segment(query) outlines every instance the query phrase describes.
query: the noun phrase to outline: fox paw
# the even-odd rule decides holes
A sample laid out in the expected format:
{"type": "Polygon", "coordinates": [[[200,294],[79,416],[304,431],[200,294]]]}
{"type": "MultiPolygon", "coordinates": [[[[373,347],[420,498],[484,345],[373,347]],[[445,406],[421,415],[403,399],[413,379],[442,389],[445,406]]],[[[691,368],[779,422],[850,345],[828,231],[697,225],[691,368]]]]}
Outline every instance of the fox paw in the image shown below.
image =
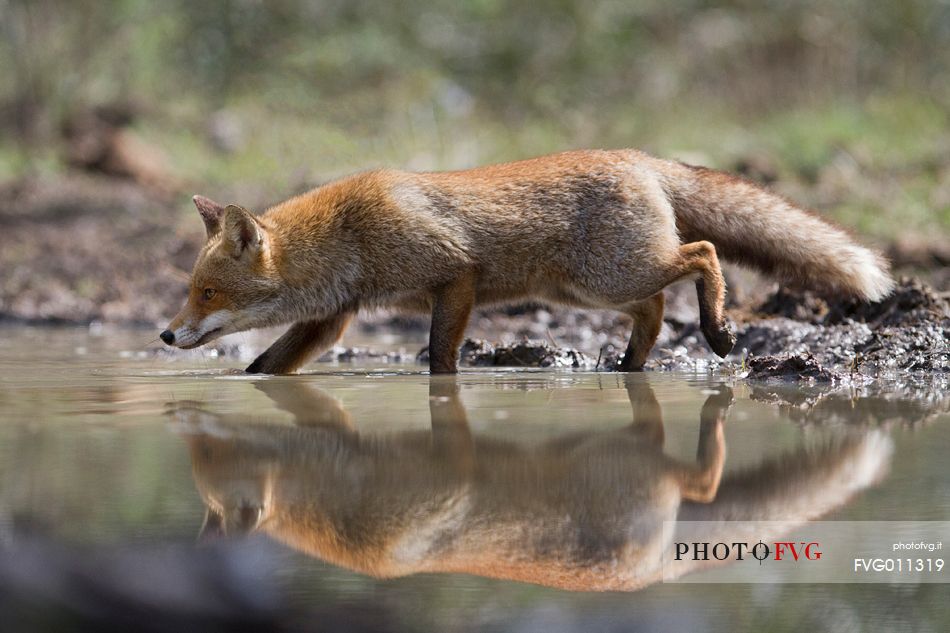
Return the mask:
{"type": "Polygon", "coordinates": [[[266,353],[257,358],[245,369],[245,373],[250,374],[259,374],[270,373],[265,370],[264,366],[267,360],[266,353]]]}
{"type": "MultiPolygon", "coordinates": [[[[616,366],[614,371],[621,372],[638,372],[643,371],[645,360],[644,358],[638,359],[632,351],[628,350],[616,366]]],[[[641,355],[642,357],[646,355],[641,355]]]]}
{"type": "Polygon", "coordinates": [[[712,351],[719,357],[724,358],[733,350],[736,342],[736,337],[728,323],[724,323],[722,326],[714,330],[704,330],[704,335],[712,351]]]}
{"type": "Polygon", "coordinates": [[[267,351],[265,351],[252,362],[244,371],[249,374],[284,375],[294,373],[298,365],[290,363],[285,359],[281,359],[276,357],[267,351]]]}

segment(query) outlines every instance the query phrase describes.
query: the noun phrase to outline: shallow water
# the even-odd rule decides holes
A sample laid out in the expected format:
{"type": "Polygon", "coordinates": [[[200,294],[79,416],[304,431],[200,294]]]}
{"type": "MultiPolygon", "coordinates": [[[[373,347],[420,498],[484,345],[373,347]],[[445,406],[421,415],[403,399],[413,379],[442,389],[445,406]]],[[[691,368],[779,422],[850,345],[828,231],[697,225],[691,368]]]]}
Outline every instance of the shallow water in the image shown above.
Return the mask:
{"type": "Polygon", "coordinates": [[[343,624],[365,630],[727,631],[742,630],[948,630],[950,621],[946,584],[783,584],[781,574],[773,584],[668,584],[646,555],[664,519],[770,518],[798,526],[810,520],[950,521],[950,399],[933,378],[855,388],[754,387],[726,376],[649,373],[630,376],[559,371],[466,371],[456,379],[432,379],[416,366],[313,365],[306,376],[265,379],[240,375],[241,362],[202,357],[176,361],[140,353],[149,332],[0,329],[0,580],[0,619],[23,624],[82,623],[93,629],[120,612],[142,630],[198,622],[207,628],[237,623],[279,624],[290,630],[328,629],[343,624]]]}

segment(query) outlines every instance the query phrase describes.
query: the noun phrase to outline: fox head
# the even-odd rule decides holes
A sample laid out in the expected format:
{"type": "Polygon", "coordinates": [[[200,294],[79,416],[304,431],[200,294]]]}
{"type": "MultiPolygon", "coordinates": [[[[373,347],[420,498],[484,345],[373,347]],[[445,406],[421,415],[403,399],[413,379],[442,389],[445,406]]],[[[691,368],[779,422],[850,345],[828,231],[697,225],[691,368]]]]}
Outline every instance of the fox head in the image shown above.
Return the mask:
{"type": "MultiPolygon", "coordinates": [[[[194,478],[205,506],[205,515],[198,539],[204,541],[223,536],[245,536],[256,531],[272,517],[273,511],[274,478],[277,465],[272,455],[266,449],[258,450],[244,442],[219,431],[212,421],[211,426],[217,434],[191,433],[186,435],[191,454],[194,478]]],[[[213,417],[199,411],[178,414],[190,417],[213,417]]]]}
{"type": "Polygon", "coordinates": [[[224,206],[197,194],[193,200],[205,224],[207,238],[193,269],[187,302],[159,337],[167,344],[186,349],[197,347],[226,334],[274,324],[280,313],[278,302],[281,284],[271,251],[271,238],[264,224],[244,208],[234,205],[224,206]]]}

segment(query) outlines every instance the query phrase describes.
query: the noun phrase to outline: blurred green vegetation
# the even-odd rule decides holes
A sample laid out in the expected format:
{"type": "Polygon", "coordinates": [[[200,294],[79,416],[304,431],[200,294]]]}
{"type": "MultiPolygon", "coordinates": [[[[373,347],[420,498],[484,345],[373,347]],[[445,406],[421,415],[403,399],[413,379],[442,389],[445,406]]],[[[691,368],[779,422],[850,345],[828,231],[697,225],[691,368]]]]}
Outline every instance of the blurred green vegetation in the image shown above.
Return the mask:
{"type": "Polygon", "coordinates": [[[950,1],[934,0],[891,2],[794,0],[788,1],[624,0],[499,0],[374,2],[370,0],[225,0],[148,2],[144,0],[8,0],[0,3],[0,65],[0,179],[62,171],[63,123],[76,113],[98,105],[120,103],[135,109],[135,130],[166,153],[176,172],[206,188],[269,201],[346,172],[382,165],[421,169],[457,168],[579,147],[639,147],[660,155],[750,172],[805,203],[832,212],[839,220],[885,239],[899,232],[950,232],[950,1]]]}

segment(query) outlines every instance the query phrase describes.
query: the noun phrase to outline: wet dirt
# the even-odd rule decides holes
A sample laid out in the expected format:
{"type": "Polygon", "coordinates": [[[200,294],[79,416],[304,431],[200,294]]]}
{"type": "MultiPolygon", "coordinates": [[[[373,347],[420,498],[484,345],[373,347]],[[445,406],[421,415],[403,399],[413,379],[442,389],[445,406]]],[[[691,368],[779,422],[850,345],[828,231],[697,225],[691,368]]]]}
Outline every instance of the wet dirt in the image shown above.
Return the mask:
{"type": "Polygon", "coordinates": [[[754,356],[790,357],[810,353],[815,363],[833,371],[871,376],[887,372],[950,372],[950,352],[948,334],[950,326],[950,305],[945,294],[938,293],[918,279],[902,278],[892,294],[881,302],[870,304],[847,299],[826,302],[810,293],[775,292],[756,309],[764,318],[751,321],[739,329],[737,346],[754,356]]]}

